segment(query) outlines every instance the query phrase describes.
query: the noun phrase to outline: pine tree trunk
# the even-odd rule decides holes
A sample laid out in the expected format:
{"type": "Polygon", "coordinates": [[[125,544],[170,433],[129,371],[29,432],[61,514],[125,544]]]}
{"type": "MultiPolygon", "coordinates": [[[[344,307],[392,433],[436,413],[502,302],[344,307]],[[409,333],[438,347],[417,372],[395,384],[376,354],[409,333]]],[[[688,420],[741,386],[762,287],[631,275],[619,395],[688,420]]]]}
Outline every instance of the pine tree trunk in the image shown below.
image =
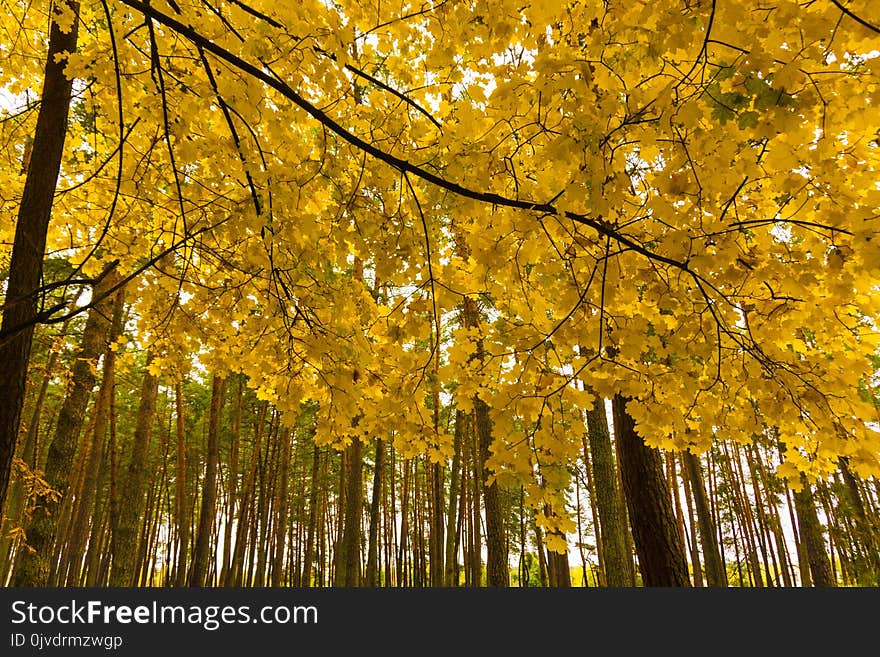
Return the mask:
{"type": "Polygon", "coordinates": [[[175,504],[178,539],[178,549],[175,570],[175,585],[179,587],[185,586],[187,579],[187,559],[190,537],[190,523],[189,504],[187,492],[187,463],[185,435],[185,421],[182,388],[181,382],[176,382],[175,387],[175,403],[177,451],[175,485],[175,504]]]}
{"type": "Polygon", "coordinates": [[[689,451],[684,451],[682,456],[693,496],[697,517],[700,540],[703,553],[707,583],[708,587],[722,587],[727,586],[727,578],[726,571],[717,539],[717,535],[708,504],[701,466],[698,457],[689,451]]]}
{"type": "Polygon", "coordinates": [[[281,461],[275,489],[275,498],[274,509],[276,520],[274,553],[271,583],[273,587],[281,587],[283,582],[285,542],[287,533],[288,507],[288,483],[291,454],[291,442],[292,434],[291,430],[286,428],[281,434],[281,461]]]}
{"type": "Polygon", "coordinates": [[[447,587],[457,586],[457,533],[458,523],[456,511],[460,502],[460,484],[462,437],[465,433],[468,419],[466,414],[456,409],[453,450],[453,458],[450,473],[449,495],[446,513],[446,527],[444,557],[445,570],[444,583],[447,587]]]}
{"type": "MultiPolygon", "coordinates": [[[[65,60],[61,54],[76,52],[79,5],[75,0],[59,0],[72,14],[73,20],[70,32],[63,32],[55,20],[51,22],[42,93],[29,163],[15,230],[0,331],[0,415],[0,516],[4,507],[26,389],[26,383],[33,333],[38,318],[39,294],[48,229],[64,147],[73,81],[64,75],[65,60]]],[[[45,578],[38,563],[42,556],[29,560],[19,582],[23,584],[38,584],[45,578]]]]}
{"type": "Polygon", "coordinates": [[[233,556],[232,531],[236,505],[240,447],[242,403],[244,382],[242,376],[237,376],[237,391],[233,413],[232,442],[230,450],[228,471],[226,520],[224,523],[223,566],[219,581],[222,585],[226,583],[233,556]]]}
{"type": "Polygon", "coordinates": [[[623,501],[620,497],[617,485],[617,476],[604,402],[601,398],[596,398],[593,408],[586,413],[592,471],[592,479],[596,494],[596,507],[598,514],[606,585],[612,587],[625,587],[630,585],[632,577],[630,557],[627,553],[625,534],[627,530],[624,519],[623,501]]]}
{"type": "Polygon", "coordinates": [[[206,457],[205,474],[203,485],[199,524],[197,530],[190,582],[191,587],[205,587],[209,566],[210,551],[217,494],[217,471],[219,459],[219,436],[223,399],[224,379],[216,373],[213,377],[206,457]]]}
{"type": "Polygon", "coordinates": [[[360,585],[360,525],[361,527],[363,444],[356,439],[345,449],[344,458],[345,465],[344,474],[340,481],[340,485],[345,491],[340,508],[342,528],[337,548],[335,586],[355,587],[360,585]]]}
{"type": "Polygon", "coordinates": [[[804,545],[809,564],[809,568],[813,585],[817,587],[833,587],[837,585],[826,550],[822,527],[818,518],[815,504],[810,486],[803,475],[801,481],[802,487],[800,491],[794,493],[794,500],[798,523],[798,529],[801,541],[804,545]]]}
{"type": "Polygon", "coordinates": [[[313,454],[309,500],[309,512],[308,527],[306,537],[306,543],[301,580],[301,586],[306,587],[312,586],[312,565],[315,558],[316,549],[317,527],[320,510],[323,506],[319,484],[319,467],[321,459],[321,449],[315,444],[313,454]]]}
{"type": "Polygon", "coordinates": [[[376,438],[374,473],[370,508],[369,530],[366,571],[365,576],[365,585],[369,587],[377,587],[379,582],[379,571],[378,564],[379,548],[378,544],[380,517],[380,508],[384,463],[384,445],[382,439],[376,438]]]}
{"type": "Polygon", "coordinates": [[[148,354],[146,369],[143,377],[140,401],[132,443],[130,458],[122,477],[119,490],[120,506],[117,526],[112,528],[112,545],[113,559],[110,577],[110,586],[133,586],[136,578],[138,548],[137,544],[139,520],[143,512],[146,480],[148,454],[155,415],[159,381],[149,370],[152,358],[148,354]]]}
{"type": "Polygon", "coordinates": [[[620,465],[635,544],[643,580],[646,586],[669,586],[688,587],[689,582],[686,558],[672,508],[672,502],[666,480],[659,450],[647,447],[635,430],[635,422],[625,409],[626,399],[617,394],[613,400],[614,421],[620,465]]]}

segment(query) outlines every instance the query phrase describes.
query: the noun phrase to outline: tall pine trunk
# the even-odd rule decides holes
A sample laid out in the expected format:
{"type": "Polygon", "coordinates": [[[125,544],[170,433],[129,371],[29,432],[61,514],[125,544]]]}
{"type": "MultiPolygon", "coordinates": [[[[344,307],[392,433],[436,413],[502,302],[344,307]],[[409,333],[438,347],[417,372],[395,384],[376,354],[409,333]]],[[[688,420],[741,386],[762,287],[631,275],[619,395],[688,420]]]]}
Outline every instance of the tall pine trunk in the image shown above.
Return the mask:
{"type": "Polygon", "coordinates": [[[210,550],[213,531],[215,508],[217,496],[217,473],[219,458],[219,434],[223,401],[224,379],[216,373],[213,377],[211,403],[209,417],[206,460],[199,522],[197,530],[190,583],[194,587],[202,587],[206,585],[209,567],[210,550]]]}
{"type": "Polygon", "coordinates": [[[632,579],[631,562],[627,551],[625,533],[627,529],[625,523],[623,504],[617,485],[617,477],[611,441],[604,404],[602,398],[597,398],[592,409],[586,413],[593,482],[596,494],[596,506],[599,517],[603,560],[605,568],[606,585],[612,587],[625,587],[630,585],[632,579]]]}
{"type": "Polygon", "coordinates": [[[635,432],[635,422],[625,409],[627,400],[616,394],[613,400],[614,422],[622,477],[635,545],[644,584],[650,586],[686,587],[690,585],[684,548],[673,511],[671,498],[659,450],[646,446],[642,438],[635,432]]]}
{"type": "Polygon", "coordinates": [[[137,416],[130,457],[119,488],[119,505],[118,524],[112,528],[111,550],[113,555],[110,586],[134,586],[137,572],[138,536],[138,525],[143,513],[146,478],[146,464],[155,415],[158,390],[158,378],[149,372],[151,357],[147,356],[147,368],[144,373],[141,390],[141,396],[137,416]]]}

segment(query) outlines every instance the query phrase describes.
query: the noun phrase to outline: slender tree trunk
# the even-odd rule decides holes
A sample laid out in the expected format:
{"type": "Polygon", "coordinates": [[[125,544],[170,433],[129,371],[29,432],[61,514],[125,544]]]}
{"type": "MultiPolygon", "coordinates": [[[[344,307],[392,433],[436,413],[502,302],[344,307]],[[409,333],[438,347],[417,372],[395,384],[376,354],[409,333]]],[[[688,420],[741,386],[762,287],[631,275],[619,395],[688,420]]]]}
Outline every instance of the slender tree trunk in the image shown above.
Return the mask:
{"type": "MultiPolygon", "coordinates": [[[[0,329],[0,364],[0,430],[0,513],[4,507],[25,395],[27,375],[34,328],[38,318],[39,294],[48,229],[64,147],[73,81],[63,74],[66,61],[62,54],[76,52],[79,5],[75,0],[60,0],[58,11],[66,9],[73,15],[72,28],[65,33],[52,17],[41,99],[30,159],[16,225],[0,329]]],[[[42,576],[26,567],[21,583],[39,583],[42,576]]]]}
{"type": "Polygon", "coordinates": [[[321,449],[315,444],[313,454],[309,500],[309,511],[308,528],[306,538],[306,543],[301,580],[302,587],[310,587],[312,583],[312,565],[315,558],[316,547],[317,527],[319,516],[319,511],[323,506],[321,498],[321,488],[319,484],[319,467],[321,459],[321,449]]]}
{"type": "Polygon", "coordinates": [[[460,410],[456,410],[453,449],[453,458],[450,473],[449,495],[446,512],[446,524],[444,564],[445,564],[444,584],[449,587],[457,585],[457,546],[456,541],[458,524],[456,514],[456,510],[459,505],[462,437],[466,431],[467,415],[460,410]]]}
{"type": "Polygon", "coordinates": [[[207,446],[205,472],[199,521],[196,537],[196,544],[194,552],[190,585],[194,587],[205,587],[209,565],[210,549],[217,493],[217,470],[219,458],[219,436],[223,399],[224,379],[216,373],[213,378],[207,446]]]}
{"type": "Polygon", "coordinates": [[[110,578],[110,586],[134,586],[136,576],[138,547],[137,542],[138,522],[143,512],[147,469],[147,463],[156,409],[159,381],[149,370],[152,357],[148,354],[141,390],[141,395],[133,438],[130,459],[122,478],[120,489],[120,509],[117,526],[113,527],[112,541],[113,563],[110,578]]]}
{"type": "Polygon", "coordinates": [[[832,571],[830,561],[826,550],[822,527],[819,520],[811,488],[805,477],[801,476],[802,489],[794,494],[795,509],[798,521],[798,528],[801,540],[804,545],[813,585],[817,587],[835,587],[837,583],[832,571]]]}
{"type": "Polygon", "coordinates": [[[860,548],[860,555],[856,563],[856,578],[858,583],[863,586],[875,586],[880,585],[880,528],[871,521],[858,481],[849,468],[848,458],[842,456],[838,461],[843,481],[844,498],[846,502],[845,506],[850,510],[854,518],[856,538],[860,548]]]}
{"type": "Polygon", "coordinates": [[[696,516],[694,509],[693,498],[690,481],[686,466],[682,457],[681,464],[682,481],[688,520],[687,542],[690,553],[693,573],[693,583],[695,587],[702,587],[704,582],[703,571],[698,544],[698,533],[696,516]]]}
{"type": "Polygon", "coordinates": [[[603,400],[597,397],[593,408],[586,413],[592,471],[593,484],[596,494],[596,507],[598,511],[606,585],[612,587],[625,587],[630,585],[632,577],[630,570],[631,564],[626,546],[623,501],[619,496],[616,468],[603,400]]]}
{"type": "Polygon", "coordinates": [[[282,587],[283,580],[285,543],[287,533],[288,505],[288,481],[291,456],[291,441],[292,433],[290,429],[284,429],[281,434],[281,461],[275,489],[275,499],[274,508],[276,520],[275,543],[271,582],[273,587],[282,587]]]}
{"type": "Polygon", "coordinates": [[[185,423],[182,384],[178,381],[175,386],[177,457],[176,463],[175,498],[176,519],[178,535],[178,549],[175,570],[176,578],[175,585],[179,587],[185,586],[187,571],[187,559],[190,537],[190,522],[189,505],[187,491],[187,463],[185,435],[185,423]]]}
{"type": "Polygon", "coordinates": [[[369,531],[365,585],[369,587],[378,587],[379,579],[378,559],[379,551],[378,540],[379,536],[380,510],[384,464],[384,445],[382,439],[376,438],[374,473],[370,508],[369,531]]]}
{"type": "Polygon", "coordinates": [[[717,535],[708,504],[701,466],[698,457],[689,451],[684,451],[682,456],[693,496],[696,509],[700,540],[705,566],[707,585],[711,587],[722,587],[727,586],[726,570],[721,554],[721,550],[717,540],[717,535]]]}
{"type": "Polygon", "coordinates": [[[614,421],[620,464],[635,544],[643,580],[646,586],[690,586],[685,554],[672,509],[672,502],[663,469],[662,460],[658,449],[647,447],[635,430],[635,422],[625,409],[626,399],[617,394],[613,400],[614,421]]]}
{"type": "Polygon", "coordinates": [[[233,413],[232,442],[230,450],[228,469],[226,521],[224,523],[223,566],[220,578],[221,585],[226,583],[233,556],[232,531],[236,505],[241,431],[241,421],[243,390],[243,380],[242,376],[237,376],[237,389],[233,413]]]}

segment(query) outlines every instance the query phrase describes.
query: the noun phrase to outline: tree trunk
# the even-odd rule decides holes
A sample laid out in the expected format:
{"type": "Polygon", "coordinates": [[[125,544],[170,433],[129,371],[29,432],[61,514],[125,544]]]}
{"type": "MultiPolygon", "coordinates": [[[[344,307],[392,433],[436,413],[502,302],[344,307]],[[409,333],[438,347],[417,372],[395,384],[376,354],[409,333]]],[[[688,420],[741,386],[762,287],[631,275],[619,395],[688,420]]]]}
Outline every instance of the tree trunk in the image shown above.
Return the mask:
{"type": "Polygon", "coordinates": [[[198,529],[197,530],[190,583],[192,587],[205,587],[209,565],[210,549],[213,529],[217,491],[216,481],[219,456],[219,436],[223,399],[224,379],[216,373],[213,378],[207,445],[205,472],[198,529]]]}
{"type": "Polygon", "coordinates": [[[632,578],[630,557],[627,553],[625,534],[627,530],[624,518],[623,501],[619,495],[616,470],[604,403],[601,398],[596,398],[593,408],[586,413],[592,471],[592,479],[596,494],[596,504],[599,520],[606,585],[610,587],[626,587],[630,585],[632,578]]]}
{"type": "Polygon", "coordinates": [[[446,527],[444,557],[445,570],[444,579],[445,585],[449,587],[457,585],[457,529],[458,525],[456,511],[459,504],[460,490],[461,453],[463,437],[466,433],[466,428],[468,421],[467,415],[460,410],[456,410],[455,421],[454,446],[453,459],[450,472],[449,497],[446,512],[446,527]]]}
{"type": "Polygon", "coordinates": [[[708,504],[701,466],[698,457],[686,450],[682,454],[696,509],[699,533],[705,567],[708,587],[722,587],[727,586],[726,570],[717,539],[717,535],[708,504]]]}
{"type": "Polygon", "coordinates": [[[380,514],[380,508],[384,463],[384,445],[382,439],[376,438],[374,474],[370,511],[368,546],[368,552],[365,581],[365,585],[369,587],[377,587],[379,582],[378,557],[379,549],[378,545],[380,514]]]}
{"type": "Polygon", "coordinates": [[[119,491],[119,509],[118,524],[112,528],[112,542],[111,547],[113,555],[112,568],[110,575],[110,586],[134,586],[137,570],[137,554],[138,524],[143,513],[148,455],[155,415],[159,381],[149,370],[151,358],[148,354],[141,390],[141,395],[133,438],[130,459],[121,480],[119,491]]]}
{"type": "Polygon", "coordinates": [[[319,515],[319,511],[323,506],[321,498],[321,488],[319,488],[319,468],[321,457],[321,449],[315,444],[313,454],[309,502],[309,512],[308,527],[306,537],[306,543],[301,580],[301,586],[306,587],[312,586],[312,566],[316,552],[315,545],[319,515]]]}
{"type": "MultiPolygon", "coordinates": [[[[51,24],[41,100],[28,168],[17,220],[9,267],[0,333],[0,396],[3,402],[0,406],[0,513],[4,506],[25,396],[27,375],[33,334],[38,315],[39,296],[47,234],[64,147],[73,81],[64,75],[65,60],[61,54],[76,51],[79,8],[77,0],[59,0],[73,14],[72,29],[65,33],[53,19],[51,24]]],[[[40,575],[30,570],[22,583],[39,583],[40,575]]]]}
{"type": "Polygon", "coordinates": [[[813,585],[817,587],[833,587],[837,585],[826,550],[822,527],[819,521],[810,485],[802,475],[801,480],[802,487],[800,491],[794,493],[795,510],[797,515],[799,535],[809,561],[809,568],[813,585]]]}
{"type": "Polygon", "coordinates": [[[635,422],[624,408],[628,400],[619,395],[614,395],[613,404],[615,431],[626,500],[632,525],[634,540],[644,584],[648,586],[669,586],[688,587],[689,583],[686,557],[672,509],[672,502],[666,480],[659,450],[646,446],[642,438],[635,432],[635,422]]]}
{"type": "Polygon", "coordinates": [[[185,424],[182,385],[178,381],[175,386],[175,403],[177,451],[175,486],[175,505],[178,536],[178,549],[175,570],[175,585],[179,587],[185,586],[187,571],[187,559],[190,537],[190,522],[189,505],[187,491],[187,462],[185,438],[185,424]]]}
{"type": "Polygon", "coordinates": [[[344,487],[345,491],[340,510],[342,527],[340,539],[337,546],[336,575],[334,581],[335,586],[355,587],[360,585],[360,537],[362,494],[363,445],[360,440],[354,439],[344,452],[345,476],[341,478],[340,485],[344,487]]]}
{"type": "Polygon", "coordinates": [[[274,508],[276,520],[274,553],[271,582],[273,587],[281,587],[283,582],[285,542],[287,531],[288,507],[288,482],[291,454],[291,444],[292,434],[291,430],[286,428],[281,432],[281,461],[275,489],[275,499],[274,508]]]}

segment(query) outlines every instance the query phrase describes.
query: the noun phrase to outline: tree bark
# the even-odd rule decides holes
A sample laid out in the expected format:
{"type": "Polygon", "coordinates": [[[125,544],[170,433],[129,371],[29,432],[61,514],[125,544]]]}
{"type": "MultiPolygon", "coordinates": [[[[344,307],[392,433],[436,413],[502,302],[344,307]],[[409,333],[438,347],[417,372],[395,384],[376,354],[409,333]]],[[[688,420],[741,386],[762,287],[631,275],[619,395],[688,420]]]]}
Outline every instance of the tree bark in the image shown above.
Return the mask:
{"type": "Polygon", "coordinates": [[[190,581],[192,587],[205,587],[209,564],[210,548],[213,529],[217,491],[217,472],[219,457],[219,436],[223,399],[224,379],[216,373],[213,377],[211,404],[210,408],[205,471],[199,521],[196,538],[190,581]]]}
{"type": "Polygon", "coordinates": [[[368,547],[368,552],[365,579],[365,585],[369,587],[377,587],[379,582],[378,557],[379,550],[378,545],[380,514],[380,506],[384,465],[384,444],[382,439],[376,438],[374,472],[370,512],[368,547]]]}
{"type": "MultiPolygon", "coordinates": [[[[3,402],[0,406],[0,513],[4,506],[25,396],[27,375],[34,328],[38,318],[39,294],[48,229],[63,153],[73,81],[64,75],[65,60],[60,55],[76,51],[79,4],[76,0],[59,0],[73,15],[72,29],[65,33],[53,19],[51,24],[41,100],[22,198],[19,208],[12,250],[0,331],[0,396],[3,402]]],[[[32,570],[26,579],[36,584],[40,577],[32,570]]]]}
{"type": "Polygon", "coordinates": [[[689,451],[685,451],[682,455],[694,500],[696,510],[699,533],[705,567],[707,582],[708,587],[722,587],[727,586],[727,580],[726,571],[717,540],[716,530],[710,512],[701,468],[698,457],[689,451]]]}
{"type": "Polygon", "coordinates": [[[801,481],[802,486],[801,490],[794,493],[795,510],[797,515],[799,533],[801,541],[804,545],[809,564],[809,569],[813,585],[817,587],[836,587],[837,583],[832,571],[830,561],[826,550],[822,527],[819,521],[811,488],[803,475],[801,481]]]}
{"type": "Polygon", "coordinates": [[[615,431],[626,500],[632,525],[634,541],[644,584],[649,586],[686,587],[690,585],[685,554],[673,512],[671,499],[659,450],[646,446],[642,438],[635,432],[635,423],[624,407],[628,400],[619,395],[614,395],[613,404],[615,431]]]}
{"type": "Polygon", "coordinates": [[[625,533],[627,530],[624,518],[623,501],[619,495],[615,462],[603,399],[597,397],[593,408],[586,413],[592,471],[592,479],[596,494],[596,504],[599,521],[606,585],[610,587],[626,587],[630,585],[632,578],[630,557],[627,553],[625,533]]]}
{"type": "Polygon", "coordinates": [[[132,443],[131,454],[119,490],[120,503],[119,507],[118,524],[112,528],[112,539],[111,548],[113,555],[110,586],[134,586],[137,574],[138,534],[138,523],[143,513],[148,455],[155,415],[159,381],[157,377],[150,373],[149,368],[152,358],[148,355],[142,383],[140,400],[132,443]]]}
{"type": "Polygon", "coordinates": [[[185,423],[182,384],[178,381],[175,386],[175,404],[177,451],[175,486],[175,505],[178,536],[178,549],[175,570],[175,585],[179,587],[185,586],[187,571],[187,559],[190,537],[190,522],[189,505],[187,491],[187,462],[185,436],[185,423]]]}

